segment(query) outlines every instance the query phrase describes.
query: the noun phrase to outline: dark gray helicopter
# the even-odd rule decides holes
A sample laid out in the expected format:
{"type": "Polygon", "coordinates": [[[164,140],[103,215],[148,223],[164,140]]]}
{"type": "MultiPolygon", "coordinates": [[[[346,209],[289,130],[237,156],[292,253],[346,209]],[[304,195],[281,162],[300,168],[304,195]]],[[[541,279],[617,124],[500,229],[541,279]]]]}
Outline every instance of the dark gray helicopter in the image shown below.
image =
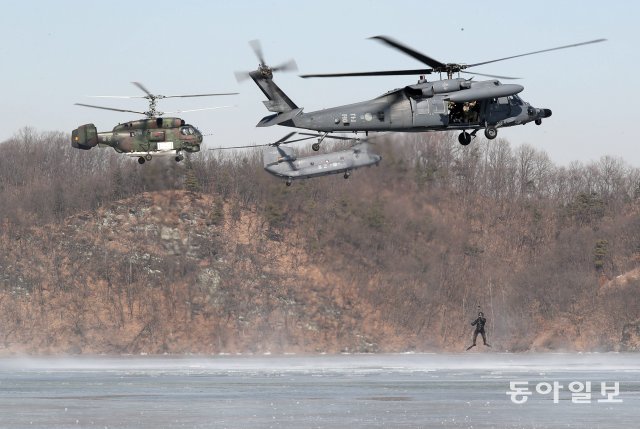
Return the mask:
{"type": "MultiPolygon", "coordinates": [[[[266,144],[218,148],[213,148],[209,150],[222,150],[264,147],[262,153],[264,170],[273,175],[285,179],[285,185],[290,186],[294,180],[305,179],[335,174],[343,174],[345,180],[349,178],[353,170],[367,166],[378,165],[383,158],[374,152],[366,139],[361,139],[355,144],[347,149],[315,155],[302,157],[297,157],[293,149],[282,145],[316,138],[318,134],[300,134],[312,136],[293,140],[288,140],[297,133],[293,132],[275,142],[266,144]]],[[[337,136],[329,136],[333,139],[349,140],[353,139],[337,136]]]]}
{"type": "Polygon", "coordinates": [[[472,64],[442,63],[416,51],[386,36],[377,36],[372,38],[384,43],[426,64],[430,68],[370,72],[302,75],[303,78],[322,77],[405,75],[421,75],[418,83],[390,91],[372,100],[306,113],[291,100],[273,81],[273,72],[295,70],[295,63],[291,61],[273,68],[266,65],[259,42],[254,40],[250,44],[260,62],[257,70],[249,72],[236,72],[239,81],[250,76],[269,100],[263,103],[275,114],[263,118],[256,126],[261,127],[278,125],[308,129],[321,132],[318,142],[313,145],[314,150],[319,150],[319,145],[330,132],[359,132],[380,131],[412,132],[460,130],[459,141],[462,145],[468,145],[479,130],[483,129],[487,139],[495,139],[499,128],[535,122],[538,126],[553,113],[550,109],[534,107],[517,96],[525,87],[515,84],[503,84],[497,79],[518,79],[512,77],[491,75],[464,71],[469,68],[514,58],[601,42],[607,39],[600,39],[531,52],[472,64]],[[465,73],[495,78],[487,81],[476,81],[452,76],[456,74],[465,73]],[[446,74],[447,78],[428,82],[425,77],[433,73],[446,74]]]}

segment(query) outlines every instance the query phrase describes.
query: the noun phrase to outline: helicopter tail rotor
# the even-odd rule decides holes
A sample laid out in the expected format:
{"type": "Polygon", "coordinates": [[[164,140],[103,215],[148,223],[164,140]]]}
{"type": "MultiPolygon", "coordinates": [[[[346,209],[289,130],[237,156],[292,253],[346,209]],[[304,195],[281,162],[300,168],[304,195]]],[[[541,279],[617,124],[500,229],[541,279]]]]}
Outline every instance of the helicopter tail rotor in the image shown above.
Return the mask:
{"type": "Polygon", "coordinates": [[[260,64],[266,64],[262,48],[261,43],[258,39],[255,39],[248,42],[251,48],[254,52],[254,53],[260,62],[260,64]]]}
{"type": "Polygon", "coordinates": [[[238,82],[244,81],[251,77],[251,73],[260,73],[265,79],[272,79],[274,72],[284,72],[297,71],[298,69],[296,62],[292,59],[273,67],[268,66],[266,62],[260,41],[256,39],[249,42],[251,48],[259,61],[258,69],[254,72],[244,71],[236,71],[235,75],[238,82]]]}
{"type": "Polygon", "coordinates": [[[234,73],[237,82],[241,83],[249,79],[250,77],[250,72],[246,71],[235,71],[234,73]]]}
{"type": "Polygon", "coordinates": [[[298,70],[297,64],[296,63],[294,59],[291,59],[279,65],[272,68],[272,72],[294,72],[298,70]]]}

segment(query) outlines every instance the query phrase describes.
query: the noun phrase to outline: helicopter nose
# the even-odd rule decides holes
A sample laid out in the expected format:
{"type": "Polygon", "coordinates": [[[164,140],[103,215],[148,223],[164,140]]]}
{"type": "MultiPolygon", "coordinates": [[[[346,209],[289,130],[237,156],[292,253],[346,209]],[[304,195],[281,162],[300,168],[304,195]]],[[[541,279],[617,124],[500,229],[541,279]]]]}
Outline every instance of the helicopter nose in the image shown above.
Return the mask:
{"type": "Polygon", "coordinates": [[[543,109],[539,109],[541,110],[541,115],[543,118],[547,118],[552,116],[552,111],[550,109],[546,109],[547,108],[543,109]]]}

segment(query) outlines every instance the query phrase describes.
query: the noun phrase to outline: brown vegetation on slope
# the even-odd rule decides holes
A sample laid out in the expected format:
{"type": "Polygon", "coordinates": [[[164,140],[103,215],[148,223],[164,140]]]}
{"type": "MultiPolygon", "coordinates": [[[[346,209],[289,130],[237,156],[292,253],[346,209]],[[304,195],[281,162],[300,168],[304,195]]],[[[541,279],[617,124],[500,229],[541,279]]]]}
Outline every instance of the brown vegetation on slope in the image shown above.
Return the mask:
{"type": "Polygon", "coordinates": [[[490,339],[497,350],[633,350],[640,346],[640,304],[637,298],[638,279],[633,276],[640,258],[640,172],[609,156],[589,165],[554,166],[545,154],[527,146],[512,150],[506,141],[479,141],[462,148],[447,134],[400,136],[380,146],[384,160],[381,167],[357,171],[348,182],[338,176],[296,183],[290,188],[261,171],[260,154],[248,152],[224,158],[201,152],[184,165],[157,159],[141,168],[131,160],[107,150],[80,151],[72,149],[62,133],[38,134],[26,129],[0,147],[0,346],[5,352],[66,353],[374,352],[391,351],[462,350],[472,334],[469,324],[480,305],[488,317],[490,339]],[[624,281],[608,281],[629,272],[624,281]]]}

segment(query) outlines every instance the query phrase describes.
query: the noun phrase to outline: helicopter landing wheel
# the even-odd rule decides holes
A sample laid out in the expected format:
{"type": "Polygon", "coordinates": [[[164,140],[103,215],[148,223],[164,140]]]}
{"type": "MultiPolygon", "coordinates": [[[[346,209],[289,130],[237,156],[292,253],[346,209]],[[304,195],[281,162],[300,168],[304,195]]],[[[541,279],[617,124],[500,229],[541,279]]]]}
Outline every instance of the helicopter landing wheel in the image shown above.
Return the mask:
{"type": "Polygon", "coordinates": [[[345,178],[343,179],[348,179],[350,176],[350,172],[345,172],[343,177],[345,178]]]}
{"type": "Polygon", "coordinates": [[[152,157],[152,155],[148,154],[145,156],[146,161],[151,161],[152,157]]]}
{"type": "Polygon", "coordinates": [[[138,163],[142,165],[142,163],[143,165],[146,161],[144,157],[139,157],[138,159],[138,163]]]}
{"type": "Polygon", "coordinates": [[[178,155],[175,157],[175,161],[178,162],[182,161],[184,158],[184,156],[182,155],[178,155]]]}
{"type": "Polygon", "coordinates": [[[285,183],[287,187],[291,186],[292,182],[291,180],[287,180],[285,183]]]}
{"type": "Polygon", "coordinates": [[[466,146],[470,144],[472,137],[470,134],[465,131],[464,131],[459,134],[458,140],[461,145],[466,146]]]}
{"type": "Polygon", "coordinates": [[[490,140],[492,140],[496,138],[498,132],[496,128],[492,126],[488,126],[484,131],[485,137],[490,140]]]}
{"type": "Polygon", "coordinates": [[[539,118],[534,121],[536,125],[540,125],[542,124],[542,120],[539,118]]]}
{"type": "Polygon", "coordinates": [[[320,147],[320,144],[319,143],[316,143],[312,144],[312,147],[313,151],[319,151],[320,147]]]}

